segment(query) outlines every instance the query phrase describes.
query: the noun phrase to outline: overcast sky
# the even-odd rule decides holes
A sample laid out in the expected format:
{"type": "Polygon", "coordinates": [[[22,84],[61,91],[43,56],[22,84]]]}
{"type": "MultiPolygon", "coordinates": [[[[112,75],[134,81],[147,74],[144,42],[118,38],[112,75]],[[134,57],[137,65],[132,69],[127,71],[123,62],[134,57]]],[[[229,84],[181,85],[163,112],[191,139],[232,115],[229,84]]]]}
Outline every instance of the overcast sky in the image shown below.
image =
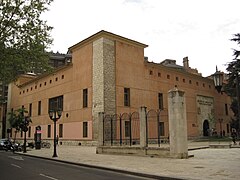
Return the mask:
{"type": "Polygon", "coordinates": [[[227,63],[233,59],[233,53],[232,48],[238,48],[236,43],[230,41],[234,34],[240,33],[240,0],[66,0],[56,0],[51,4],[50,11],[43,15],[43,19],[47,20],[49,25],[55,27],[51,34],[55,42],[51,48],[54,52],[66,53],[69,47],[96,33],[101,30],[105,30],[130,39],[149,45],[145,50],[145,56],[148,56],[149,60],[158,63],[166,59],[173,59],[177,61],[177,64],[182,65],[182,60],[184,56],[189,56],[189,63],[192,68],[196,68],[205,76],[214,73],[217,65],[219,70],[225,71],[227,63]]]}

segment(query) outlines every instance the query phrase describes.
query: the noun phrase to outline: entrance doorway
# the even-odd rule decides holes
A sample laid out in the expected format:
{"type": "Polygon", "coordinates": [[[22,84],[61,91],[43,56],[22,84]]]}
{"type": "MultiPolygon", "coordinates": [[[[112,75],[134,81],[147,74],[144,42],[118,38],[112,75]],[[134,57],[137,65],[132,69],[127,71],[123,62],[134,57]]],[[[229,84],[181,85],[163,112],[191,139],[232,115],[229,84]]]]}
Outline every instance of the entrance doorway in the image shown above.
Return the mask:
{"type": "Polygon", "coordinates": [[[209,136],[209,124],[208,120],[204,120],[203,125],[203,136],[209,136]]]}

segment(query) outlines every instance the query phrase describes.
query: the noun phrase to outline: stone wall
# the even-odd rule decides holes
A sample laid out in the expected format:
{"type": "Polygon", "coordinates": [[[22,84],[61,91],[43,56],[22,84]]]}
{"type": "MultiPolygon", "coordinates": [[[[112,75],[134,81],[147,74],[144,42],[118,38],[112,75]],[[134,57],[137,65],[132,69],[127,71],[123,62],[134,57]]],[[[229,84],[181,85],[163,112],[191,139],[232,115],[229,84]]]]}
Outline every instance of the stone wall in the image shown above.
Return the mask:
{"type": "Polygon", "coordinates": [[[92,109],[93,119],[93,138],[95,141],[98,137],[98,113],[101,112],[105,112],[105,114],[115,114],[116,110],[116,84],[115,79],[116,81],[115,74],[115,43],[111,40],[103,37],[93,42],[93,98],[93,105],[92,109]]]}

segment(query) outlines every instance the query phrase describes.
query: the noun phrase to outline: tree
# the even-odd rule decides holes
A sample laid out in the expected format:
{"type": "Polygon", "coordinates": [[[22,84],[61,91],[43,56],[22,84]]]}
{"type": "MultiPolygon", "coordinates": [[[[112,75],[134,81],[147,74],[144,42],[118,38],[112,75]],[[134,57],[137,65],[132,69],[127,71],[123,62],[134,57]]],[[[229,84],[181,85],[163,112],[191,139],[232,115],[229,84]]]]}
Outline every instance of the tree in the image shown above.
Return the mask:
{"type": "MultiPolygon", "coordinates": [[[[234,114],[234,117],[236,118],[232,119],[232,121],[231,126],[236,128],[236,129],[240,130],[240,107],[240,99],[238,99],[240,95],[240,87],[239,89],[240,83],[240,61],[239,57],[240,55],[240,51],[235,49],[233,49],[233,54],[234,58],[232,62],[229,63],[227,68],[229,79],[228,77],[228,82],[225,87],[225,90],[228,95],[232,97],[233,101],[232,100],[231,108],[234,114]]],[[[237,42],[238,45],[240,45],[240,33],[236,34],[234,34],[234,37],[230,40],[236,42],[237,42]]]]}
{"type": "Polygon", "coordinates": [[[17,133],[21,130],[24,131],[25,131],[27,127],[28,127],[30,122],[32,122],[30,118],[27,117],[29,116],[25,116],[25,113],[29,113],[24,109],[26,108],[21,108],[14,111],[11,111],[9,114],[9,120],[8,118],[11,128],[14,128],[15,130],[14,141],[15,143],[17,133]]]}
{"type": "Polygon", "coordinates": [[[14,138],[14,143],[16,139],[16,137],[17,132],[19,132],[20,128],[20,122],[19,122],[16,114],[12,111],[9,113],[9,119],[10,127],[15,129],[14,138]]]}
{"type": "Polygon", "coordinates": [[[41,20],[40,16],[43,12],[47,11],[49,6],[53,0],[0,0],[0,81],[6,83],[7,83],[15,79],[18,75],[35,69],[36,67],[39,70],[45,71],[49,69],[48,62],[49,58],[46,52],[47,49],[52,42],[50,35],[51,29],[53,28],[47,25],[46,21],[41,20]]]}
{"type": "MultiPolygon", "coordinates": [[[[240,33],[236,34],[234,34],[234,36],[231,40],[235,42],[237,42],[238,45],[240,45],[240,33]]],[[[235,58],[233,59],[238,59],[239,61],[238,57],[240,56],[240,50],[233,49],[233,53],[234,51],[233,55],[235,58]]]]}

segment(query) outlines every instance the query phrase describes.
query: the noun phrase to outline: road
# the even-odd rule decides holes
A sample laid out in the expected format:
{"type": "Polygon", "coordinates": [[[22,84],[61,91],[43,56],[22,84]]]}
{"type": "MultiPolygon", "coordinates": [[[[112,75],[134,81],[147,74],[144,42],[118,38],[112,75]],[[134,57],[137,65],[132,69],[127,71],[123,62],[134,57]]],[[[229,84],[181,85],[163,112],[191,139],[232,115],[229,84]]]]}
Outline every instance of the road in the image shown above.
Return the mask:
{"type": "Polygon", "coordinates": [[[92,168],[90,168],[74,165],[52,161],[36,158],[14,154],[11,152],[0,151],[0,180],[11,180],[22,179],[27,180],[31,179],[38,180],[77,180],[81,179],[86,180],[113,180],[111,179],[118,180],[127,180],[125,179],[133,180],[148,179],[141,177],[130,175],[109,171],[92,168]]]}

